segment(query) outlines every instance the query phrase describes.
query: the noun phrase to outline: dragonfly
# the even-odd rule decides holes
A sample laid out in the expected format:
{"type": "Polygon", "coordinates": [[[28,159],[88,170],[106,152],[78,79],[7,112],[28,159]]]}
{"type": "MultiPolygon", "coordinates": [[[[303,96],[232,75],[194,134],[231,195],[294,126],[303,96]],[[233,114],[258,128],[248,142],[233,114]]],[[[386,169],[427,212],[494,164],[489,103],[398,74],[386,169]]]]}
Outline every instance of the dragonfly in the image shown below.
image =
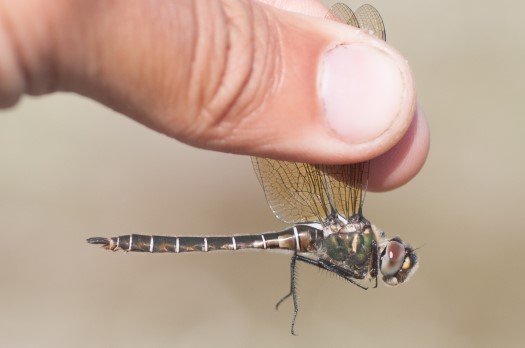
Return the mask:
{"type": "MultiPolygon", "coordinates": [[[[296,282],[296,262],[302,262],[333,273],[347,281],[365,290],[378,285],[378,276],[387,286],[394,286],[406,282],[415,272],[419,264],[415,250],[398,237],[388,239],[384,232],[368,221],[363,215],[363,206],[370,170],[370,162],[341,165],[327,165],[292,162],[264,158],[252,157],[253,167],[271,209],[277,218],[293,226],[281,231],[247,235],[221,236],[165,236],[132,234],[109,238],[101,237],[88,238],[87,243],[102,245],[106,249],[114,251],[121,250],[133,252],[172,253],[230,251],[253,249],[273,250],[280,249],[291,253],[290,274],[290,290],[276,305],[277,310],[282,302],[291,297],[294,305],[291,333],[295,336],[295,325],[299,309],[296,282]]],[[[382,39],[386,38],[382,19],[377,10],[370,5],[363,5],[354,13],[346,4],[336,3],[326,17],[366,30],[382,39]]]]}

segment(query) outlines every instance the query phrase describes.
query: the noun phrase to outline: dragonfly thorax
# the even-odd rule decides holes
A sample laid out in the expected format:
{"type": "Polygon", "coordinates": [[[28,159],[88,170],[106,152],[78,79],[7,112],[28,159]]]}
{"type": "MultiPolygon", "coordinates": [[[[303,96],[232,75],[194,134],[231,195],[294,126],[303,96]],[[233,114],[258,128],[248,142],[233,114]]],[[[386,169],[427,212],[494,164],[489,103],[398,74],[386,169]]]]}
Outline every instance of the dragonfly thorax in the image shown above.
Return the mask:
{"type": "Polygon", "coordinates": [[[373,260],[378,260],[373,254],[377,254],[378,236],[369,221],[359,215],[355,215],[346,219],[335,214],[328,217],[325,221],[323,231],[324,239],[322,248],[321,257],[342,268],[351,271],[353,279],[364,279],[367,275],[373,266],[373,260]]]}
{"type": "Polygon", "coordinates": [[[348,266],[357,266],[368,265],[370,262],[373,241],[375,240],[371,227],[367,227],[363,230],[346,231],[348,225],[343,228],[341,232],[331,234],[325,239],[326,253],[332,260],[346,264],[348,266]]]}

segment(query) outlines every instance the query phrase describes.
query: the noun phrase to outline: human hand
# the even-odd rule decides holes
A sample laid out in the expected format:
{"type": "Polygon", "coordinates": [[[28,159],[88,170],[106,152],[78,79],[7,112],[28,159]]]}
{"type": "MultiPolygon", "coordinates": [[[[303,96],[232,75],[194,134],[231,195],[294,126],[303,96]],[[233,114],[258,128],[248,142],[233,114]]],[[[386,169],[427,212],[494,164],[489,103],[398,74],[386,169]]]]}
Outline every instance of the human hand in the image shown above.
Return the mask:
{"type": "Polygon", "coordinates": [[[369,186],[370,190],[388,190],[404,184],[417,173],[425,161],[429,145],[428,127],[416,104],[414,80],[406,60],[386,43],[349,26],[324,20],[327,9],[314,0],[265,1],[217,0],[176,1],[106,0],[57,0],[52,2],[41,0],[0,0],[0,107],[12,106],[23,94],[38,95],[61,91],[75,92],[98,101],[156,130],[191,145],[213,150],[313,163],[351,163],[374,158],[369,186]]]}

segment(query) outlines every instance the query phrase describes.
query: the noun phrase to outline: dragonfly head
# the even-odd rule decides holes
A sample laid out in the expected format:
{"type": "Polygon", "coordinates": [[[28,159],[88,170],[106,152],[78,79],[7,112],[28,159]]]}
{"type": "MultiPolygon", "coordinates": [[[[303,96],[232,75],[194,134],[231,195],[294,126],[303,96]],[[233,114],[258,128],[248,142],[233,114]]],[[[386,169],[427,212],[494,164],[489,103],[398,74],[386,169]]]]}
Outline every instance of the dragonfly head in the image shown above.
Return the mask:
{"type": "Polygon", "coordinates": [[[416,271],[419,265],[417,256],[412,248],[406,244],[399,238],[396,237],[387,242],[385,248],[382,250],[380,258],[380,270],[383,276],[382,278],[385,283],[390,286],[395,286],[408,280],[416,271]]]}

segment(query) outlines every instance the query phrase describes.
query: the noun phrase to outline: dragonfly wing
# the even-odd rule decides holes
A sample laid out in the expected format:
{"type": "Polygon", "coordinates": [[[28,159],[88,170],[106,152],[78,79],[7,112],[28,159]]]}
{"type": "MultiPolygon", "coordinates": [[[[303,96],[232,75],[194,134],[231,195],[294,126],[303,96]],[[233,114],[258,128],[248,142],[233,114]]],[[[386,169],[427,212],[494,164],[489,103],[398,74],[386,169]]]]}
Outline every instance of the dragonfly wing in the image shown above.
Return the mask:
{"type": "Polygon", "coordinates": [[[369,162],[361,162],[361,163],[342,165],[317,165],[320,175],[322,175],[331,205],[343,217],[348,218],[356,214],[361,214],[361,209],[364,199],[364,194],[366,191],[369,172],[369,162]]]}
{"type": "Polygon", "coordinates": [[[382,18],[377,10],[372,6],[367,4],[360,6],[356,12],[352,11],[350,7],[343,3],[335,3],[331,8],[325,18],[331,20],[341,22],[355,27],[369,30],[377,37],[383,40],[386,40],[386,34],[384,24],[382,18]]]}
{"type": "Polygon", "coordinates": [[[377,10],[372,5],[365,4],[358,8],[355,14],[357,18],[359,24],[359,28],[367,29],[371,31],[373,35],[385,41],[386,41],[386,33],[384,23],[381,16],[377,10]]]}
{"type": "Polygon", "coordinates": [[[368,176],[368,163],[362,163],[347,165],[316,165],[252,157],[255,172],[263,188],[268,203],[276,217],[287,223],[316,222],[323,222],[331,214],[338,213],[345,217],[349,217],[359,212],[362,201],[363,186],[368,176]]]}
{"type": "Polygon", "coordinates": [[[331,6],[330,10],[325,17],[327,19],[347,24],[355,27],[359,27],[359,23],[354,13],[349,6],[343,3],[336,3],[331,6]]]}
{"type": "Polygon", "coordinates": [[[255,171],[264,191],[267,201],[274,214],[280,219],[288,223],[310,222],[315,221],[322,222],[329,215],[330,211],[327,194],[317,170],[315,166],[308,164],[274,160],[269,159],[252,157],[253,166],[255,171]]]}

